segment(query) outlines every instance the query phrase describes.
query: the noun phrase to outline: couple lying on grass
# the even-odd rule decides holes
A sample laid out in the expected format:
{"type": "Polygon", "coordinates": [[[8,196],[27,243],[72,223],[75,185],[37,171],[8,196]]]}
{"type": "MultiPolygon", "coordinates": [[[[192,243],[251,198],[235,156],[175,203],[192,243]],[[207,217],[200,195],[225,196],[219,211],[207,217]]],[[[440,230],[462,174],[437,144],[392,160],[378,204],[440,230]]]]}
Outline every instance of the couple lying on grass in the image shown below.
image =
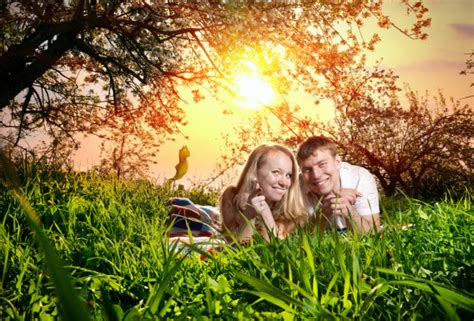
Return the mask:
{"type": "Polygon", "coordinates": [[[296,158],[288,148],[275,144],[263,144],[254,149],[248,159],[236,185],[228,186],[221,195],[220,208],[222,215],[222,229],[228,240],[236,240],[244,243],[251,239],[254,231],[258,231],[265,239],[269,240],[268,232],[283,239],[293,232],[297,225],[303,226],[310,225],[321,230],[332,227],[342,230],[348,229],[362,233],[378,230],[380,224],[378,192],[374,178],[366,169],[343,162],[337,154],[336,144],[329,139],[321,136],[315,136],[309,138],[299,146],[296,158]]]}

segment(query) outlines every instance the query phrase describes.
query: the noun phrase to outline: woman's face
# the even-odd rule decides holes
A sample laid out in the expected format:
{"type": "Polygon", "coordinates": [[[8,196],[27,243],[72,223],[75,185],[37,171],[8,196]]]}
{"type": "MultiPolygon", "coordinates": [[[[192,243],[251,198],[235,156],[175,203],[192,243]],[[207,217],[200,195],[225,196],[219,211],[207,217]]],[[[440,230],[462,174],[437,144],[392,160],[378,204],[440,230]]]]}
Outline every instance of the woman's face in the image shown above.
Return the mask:
{"type": "Polygon", "coordinates": [[[270,203],[280,201],[291,185],[292,169],[292,162],[290,157],[281,151],[277,150],[273,150],[268,153],[263,163],[257,171],[257,179],[262,195],[266,197],[266,201],[270,203]]]}

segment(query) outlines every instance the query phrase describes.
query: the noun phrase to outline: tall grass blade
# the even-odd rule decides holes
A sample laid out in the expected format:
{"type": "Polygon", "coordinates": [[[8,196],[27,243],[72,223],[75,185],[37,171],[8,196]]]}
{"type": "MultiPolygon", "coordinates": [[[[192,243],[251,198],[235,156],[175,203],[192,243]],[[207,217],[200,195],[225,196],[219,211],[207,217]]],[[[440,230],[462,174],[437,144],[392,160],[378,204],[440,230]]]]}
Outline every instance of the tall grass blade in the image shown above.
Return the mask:
{"type": "Polygon", "coordinates": [[[445,311],[450,321],[460,321],[460,319],[452,305],[447,302],[439,296],[435,296],[438,301],[445,311]]]}
{"type": "Polygon", "coordinates": [[[303,249],[305,250],[307,261],[312,273],[315,274],[315,270],[314,259],[308,240],[308,236],[307,235],[303,235],[302,241],[303,243],[303,249]]]}
{"type": "MultiPolygon", "coordinates": [[[[172,279],[179,267],[182,262],[182,259],[177,261],[173,263],[174,255],[169,258],[168,264],[165,265],[165,268],[168,268],[164,275],[164,276],[160,283],[158,287],[154,289],[152,294],[149,296],[147,304],[152,315],[156,315],[160,306],[165,293],[169,286],[172,279]]],[[[173,247],[171,250],[172,251],[176,250],[173,247]]],[[[176,243],[174,246],[176,247],[176,243]]]]}
{"type": "Polygon", "coordinates": [[[315,297],[318,298],[318,285],[317,280],[316,271],[314,263],[314,258],[310,245],[309,246],[308,235],[304,233],[302,243],[303,241],[303,248],[306,254],[306,258],[311,271],[313,277],[312,284],[312,290],[315,297]]]}
{"type": "Polygon", "coordinates": [[[325,295],[328,296],[330,295],[330,293],[338,278],[340,273],[340,271],[337,271],[333,276],[331,279],[331,280],[328,285],[327,290],[325,295]]]}
{"type": "Polygon", "coordinates": [[[101,291],[103,294],[104,305],[105,315],[107,316],[107,320],[110,321],[118,321],[122,318],[120,318],[111,301],[110,296],[106,288],[102,286],[101,291]]]}
{"type": "Polygon", "coordinates": [[[264,282],[257,278],[238,272],[235,274],[241,279],[257,289],[259,292],[252,291],[252,293],[278,306],[287,311],[294,311],[289,305],[291,304],[298,307],[303,308],[304,306],[303,302],[296,300],[286,293],[282,291],[278,288],[269,283],[264,282]]]}
{"type": "Polygon", "coordinates": [[[296,314],[298,312],[295,310],[288,304],[284,301],[269,293],[261,291],[257,291],[247,290],[249,291],[244,291],[246,292],[254,295],[275,305],[292,314],[296,314]]]}
{"type": "Polygon", "coordinates": [[[457,291],[450,289],[440,285],[434,284],[435,283],[430,281],[400,280],[395,280],[393,281],[388,281],[389,284],[394,285],[404,285],[414,287],[420,290],[431,294],[438,295],[445,301],[458,306],[474,313],[474,299],[472,295],[457,292],[457,291]]]}
{"type": "Polygon", "coordinates": [[[387,281],[387,284],[394,285],[404,285],[416,288],[422,291],[438,296],[443,300],[451,304],[456,305],[471,312],[474,312],[474,296],[468,293],[462,293],[457,290],[448,288],[444,285],[438,284],[432,281],[421,279],[416,279],[408,275],[402,273],[396,272],[386,269],[378,268],[377,270],[384,273],[401,276],[405,278],[405,280],[397,280],[387,281]]]}
{"type": "Polygon", "coordinates": [[[207,259],[214,260],[215,258],[208,252],[200,248],[193,244],[189,244],[183,243],[182,245],[185,247],[189,248],[190,250],[195,252],[201,255],[201,257],[205,257],[207,259]]]}
{"type": "Polygon", "coordinates": [[[368,311],[370,307],[378,296],[384,293],[389,287],[389,285],[385,283],[380,283],[373,287],[366,298],[365,299],[360,309],[360,313],[362,316],[368,311]]]}
{"type": "Polygon", "coordinates": [[[13,166],[0,148],[0,162],[6,176],[8,186],[15,197],[18,201],[26,216],[27,223],[33,231],[37,241],[45,256],[46,264],[53,282],[59,302],[59,308],[61,316],[64,320],[79,321],[89,320],[89,315],[83,303],[80,299],[74,288],[72,281],[69,275],[63,268],[63,264],[51,245],[42,228],[39,217],[21,191],[19,186],[19,179],[13,166]]]}
{"type": "Polygon", "coordinates": [[[356,307],[358,310],[359,298],[360,283],[361,273],[359,259],[359,258],[355,250],[353,248],[352,253],[352,293],[356,307]]]}

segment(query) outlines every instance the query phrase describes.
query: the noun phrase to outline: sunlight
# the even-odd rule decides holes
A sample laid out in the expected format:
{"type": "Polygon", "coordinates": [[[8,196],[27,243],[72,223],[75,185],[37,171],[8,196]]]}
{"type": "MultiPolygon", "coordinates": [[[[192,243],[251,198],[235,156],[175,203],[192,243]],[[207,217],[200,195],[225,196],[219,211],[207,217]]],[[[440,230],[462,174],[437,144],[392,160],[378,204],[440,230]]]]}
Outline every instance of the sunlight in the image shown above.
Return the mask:
{"type": "Polygon", "coordinates": [[[249,109],[259,109],[263,107],[272,103],[274,99],[275,92],[271,85],[260,77],[256,71],[251,73],[238,75],[235,79],[235,86],[237,93],[238,99],[237,103],[239,107],[249,109]]]}

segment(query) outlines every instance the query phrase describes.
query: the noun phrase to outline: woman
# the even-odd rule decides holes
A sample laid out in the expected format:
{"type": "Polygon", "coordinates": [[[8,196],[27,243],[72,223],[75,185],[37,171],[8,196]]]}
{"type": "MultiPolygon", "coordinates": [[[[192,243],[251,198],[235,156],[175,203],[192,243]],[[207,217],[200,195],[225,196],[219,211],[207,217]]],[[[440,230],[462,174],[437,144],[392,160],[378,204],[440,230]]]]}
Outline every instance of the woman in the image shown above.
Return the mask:
{"type": "Polygon", "coordinates": [[[297,164],[292,152],[282,145],[274,144],[262,144],[252,151],[239,178],[236,186],[232,185],[227,187],[221,195],[220,208],[223,218],[223,230],[236,237],[238,241],[245,242],[251,239],[255,226],[265,239],[270,240],[267,231],[282,239],[291,233],[297,225],[303,225],[306,220],[306,214],[298,182],[297,164]]]}

